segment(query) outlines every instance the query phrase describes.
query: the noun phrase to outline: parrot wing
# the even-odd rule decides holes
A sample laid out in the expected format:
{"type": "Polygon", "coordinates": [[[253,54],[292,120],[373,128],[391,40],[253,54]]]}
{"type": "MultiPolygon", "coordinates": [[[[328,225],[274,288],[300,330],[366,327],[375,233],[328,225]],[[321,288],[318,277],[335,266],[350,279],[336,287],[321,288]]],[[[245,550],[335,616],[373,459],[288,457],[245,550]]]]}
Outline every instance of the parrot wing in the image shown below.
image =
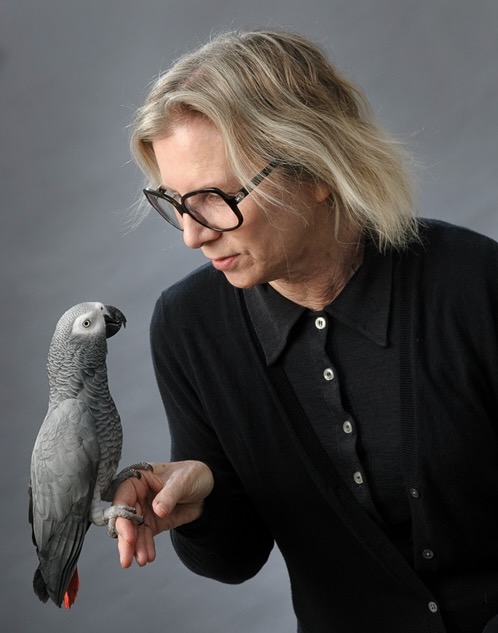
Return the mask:
{"type": "Polygon", "coordinates": [[[40,564],[39,569],[42,579],[35,575],[35,583],[44,594],[46,600],[49,596],[60,606],[68,586],[73,576],[86,532],[90,524],[88,517],[94,493],[100,456],[100,449],[94,419],[89,408],[82,401],[75,399],[68,399],[50,408],[37,437],[33,451],[31,466],[30,511],[33,541],[36,546],[40,564]]]}

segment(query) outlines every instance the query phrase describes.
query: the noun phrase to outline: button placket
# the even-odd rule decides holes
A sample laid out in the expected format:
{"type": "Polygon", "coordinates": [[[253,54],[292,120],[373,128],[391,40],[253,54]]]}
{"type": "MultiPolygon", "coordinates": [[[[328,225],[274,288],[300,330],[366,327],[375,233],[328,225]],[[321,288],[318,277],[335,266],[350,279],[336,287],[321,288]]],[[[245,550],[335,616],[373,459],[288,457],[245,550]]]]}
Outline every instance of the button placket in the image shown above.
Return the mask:
{"type": "Polygon", "coordinates": [[[331,324],[325,313],[315,314],[308,320],[308,349],[317,373],[315,374],[320,382],[324,401],[330,409],[332,419],[336,419],[334,432],[339,433],[335,440],[337,450],[344,463],[344,470],[343,475],[348,477],[351,489],[360,500],[368,499],[369,491],[366,476],[363,472],[356,448],[356,435],[357,431],[355,422],[351,417],[351,413],[344,409],[339,388],[341,378],[334,367],[333,360],[329,355],[328,340],[331,324]],[[350,468],[345,467],[347,462],[350,468]]]}

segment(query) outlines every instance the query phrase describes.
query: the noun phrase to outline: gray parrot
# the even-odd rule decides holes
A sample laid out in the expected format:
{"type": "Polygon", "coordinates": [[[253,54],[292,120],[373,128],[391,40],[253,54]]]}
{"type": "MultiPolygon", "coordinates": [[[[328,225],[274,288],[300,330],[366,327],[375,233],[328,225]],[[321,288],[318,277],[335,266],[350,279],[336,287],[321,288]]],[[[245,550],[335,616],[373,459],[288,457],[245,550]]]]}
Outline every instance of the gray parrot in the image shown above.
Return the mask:
{"type": "Polygon", "coordinates": [[[110,536],[116,536],[114,525],[117,517],[122,516],[141,524],[143,520],[132,507],[111,506],[104,509],[101,501],[111,501],[117,485],[131,476],[140,477],[140,469],[151,468],[147,463],[136,464],[116,474],[122,447],[122,430],[119,415],[108,388],[106,363],[107,339],[117,333],[126,323],[125,317],[117,308],[95,302],[79,303],[64,313],[57,324],[48,353],[49,401],[48,410],[32,451],[29,514],[33,539],[39,559],[39,565],[34,575],[33,586],[36,594],[44,603],[50,598],[58,606],[70,608],[75,599],[79,584],[77,564],[87,530],[92,523],[99,526],[108,525],[110,536]]]}

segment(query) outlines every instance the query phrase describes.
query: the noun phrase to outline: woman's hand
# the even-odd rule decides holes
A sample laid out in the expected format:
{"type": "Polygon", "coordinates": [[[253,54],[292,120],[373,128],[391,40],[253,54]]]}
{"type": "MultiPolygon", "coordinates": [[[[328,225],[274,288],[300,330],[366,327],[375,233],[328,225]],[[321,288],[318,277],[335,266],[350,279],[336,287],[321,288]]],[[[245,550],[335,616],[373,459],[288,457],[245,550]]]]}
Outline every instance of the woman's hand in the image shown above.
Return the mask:
{"type": "Polygon", "coordinates": [[[138,514],[144,516],[144,523],[138,526],[134,523],[122,518],[116,519],[116,530],[118,534],[118,546],[121,567],[128,568],[135,558],[140,567],[155,559],[155,550],[154,537],[163,531],[172,529],[193,521],[201,516],[204,500],[212,491],[214,484],[212,472],[206,464],[198,461],[177,462],[152,464],[153,471],[140,470],[141,478],[131,477],[119,486],[112,503],[135,507],[138,514]]]}

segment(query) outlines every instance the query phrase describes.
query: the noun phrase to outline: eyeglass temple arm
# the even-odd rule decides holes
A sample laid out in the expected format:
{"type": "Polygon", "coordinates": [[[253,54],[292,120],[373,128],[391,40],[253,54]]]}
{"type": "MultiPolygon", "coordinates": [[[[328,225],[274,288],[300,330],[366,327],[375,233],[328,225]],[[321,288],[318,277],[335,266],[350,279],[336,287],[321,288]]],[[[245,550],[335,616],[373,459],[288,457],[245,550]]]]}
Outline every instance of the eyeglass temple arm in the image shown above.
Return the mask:
{"type": "Polygon", "coordinates": [[[277,165],[279,161],[275,159],[270,163],[250,181],[247,186],[242,188],[237,197],[237,202],[239,202],[261,183],[273,170],[277,165]]]}

